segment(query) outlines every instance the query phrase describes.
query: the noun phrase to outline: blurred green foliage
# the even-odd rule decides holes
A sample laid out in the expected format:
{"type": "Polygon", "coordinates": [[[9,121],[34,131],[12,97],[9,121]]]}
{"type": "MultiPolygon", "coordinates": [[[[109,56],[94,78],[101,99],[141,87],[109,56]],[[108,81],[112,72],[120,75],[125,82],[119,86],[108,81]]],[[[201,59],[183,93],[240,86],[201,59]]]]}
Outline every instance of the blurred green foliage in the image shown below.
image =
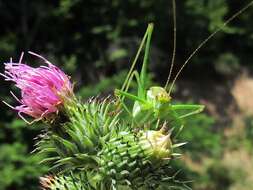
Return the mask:
{"type": "Polygon", "coordinates": [[[39,165],[40,160],[41,162],[41,157],[30,153],[33,149],[32,144],[34,143],[33,139],[40,129],[30,126],[31,128],[27,127],[27,124],[21,120],[17,119],[13,119],[13,121],[8,123],[1,124],[0,133],[1,133],[0,140],[1,144],[0,149],[1,154],[0,155],[0,190],[11,189],[26,190],[29,186],[29,189],[38,189],[38,181],[37,177],[41,175],[46,172],[48,168],[43,165],[39,165]]]}
{"type": "Polygon", "coordinates": [[[204,114],[200,114],[195,116],[191,119],[187,119],[186,124],[179,137],[181,141],[185,141],[190,142],[184,147],[185,151],[189,152],[194,158],[192,159],[197,159],[201,156],[203,156],[203,154],[212,156],[212,157],[216,156],[216,157],[220,155],[221,153],[221,138],[222,136],[214,131],[215,120],[212,118],[204,114]]]}
{"type": "MultiPolygon", "coordinates": [[[[56,1],[42,0],[33,1],[23,0],[14,0],[10,1],[0,0],[0,17],[1,21],[0,42],[0,59],[2,63],[8,61],[10,56],[17,60],[22,51],[31,50],[44,55],[52,62],[64,69],[76,83],[76,89],[81,96],[85,98],[92,96],[110,94],[115,87],[120,87],[139,44],[141,38],[149,22],[155,22],[155,31],[152,45],[151,60],[152,79],[157,83],[163,84],[168,74],[168,65],[171,55],[172,46],[171,1],[165,0],[147,0],[143,1],[133,0],[124,1],[120,0],[60,0],[56,1]]],[[[33,150],[34,138],[41,132],[38,126],[28,126],[17,118],[17,114],[14,113],[4,105],[0,103],[0,190],[27,190],[38,189],[38,177],[44,174],[47,168],[38,164],[40,158],[29,153],[33,150]]],[[[193,75],[204,67],[205,73],[214,71],[221,74],[234,73],[242,65],[250,65],[253,59],[252,53],[253,49],[253,30],[252,25],[253,11],[248,10],[230,25],[224,28],[224,33],[220,33],[206,46],[200,52],[191,62],[192,67],[186,67],[185,76],[193,75]]],[[[177,44],[177,63],[182,63],[189,54],[213,31],[235,12],[249,1],[226,0],[186,0],[177,2],[177,18],[178,26],[177,33],[178,37],[177,44]]],[[[213,129],[216,123],[213,119],[205,115],[200,115],[189,121],[180,138],[190,142],[182,151],[188,151],[192,158],[199,160],[207,155],[214,159],[213,163],[217,163],[223,151],[221,145],[223,136],[213,129]]],[[[184,166],[186,174],[191,180],[203,176],[204,186],[201,182],[196,189],[227,189],[236,177],[229,176],[221,164],[212,164],[205,167],[204,175],[184,166]]],[[[0,98],[15,106],[16,103],[9,93],[10,85],[2,80],[0,98]]],[[[251,128],[247,128],[247,143],[251,148],[252,127],[252,121],[248,121],[251,128]]],[[[25,56],[28,64],[39,65],[35,60],[25,56]]],[[[236,140],[230,140],[229,146],[234,147],[238,144],[236,140]]],[[[3,64],[0,64],[0,69],[3,73],[3,64]]],[[[18,94],[17,90],[11,87],[15,94],[18,94]]]]}

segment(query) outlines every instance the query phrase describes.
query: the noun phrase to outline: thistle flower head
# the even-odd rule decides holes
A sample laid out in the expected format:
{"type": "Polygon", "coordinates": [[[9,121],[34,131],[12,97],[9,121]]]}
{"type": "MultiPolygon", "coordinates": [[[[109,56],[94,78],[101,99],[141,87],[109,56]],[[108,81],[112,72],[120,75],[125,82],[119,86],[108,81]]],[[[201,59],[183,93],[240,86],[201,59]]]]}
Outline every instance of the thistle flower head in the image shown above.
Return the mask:
{"type": "Polygon", "coordinates": [[[23,52],[18,63],[12,62],[12,58],[9,63],[5,63],[5,73],[0,75],[4,76],[6,81],[11,81],[15,82],[15,86],[21,90],[21,99],[16,98],[16,97],[12,92],[12,95],[19,101],[20,105],[12,108],[18,111],[20,116],[22,117],[22,113],[26,114],[36,119],[44,118],[50,114],[58,111],[60,106],[63,104],[65,99],[73,95],[73,87],[67,75],[57,67],[51,63],[41,56],[32,52],[28,52],[31,54],[43,60],[47,65],[34,68],[22,63],[23,52]]]}

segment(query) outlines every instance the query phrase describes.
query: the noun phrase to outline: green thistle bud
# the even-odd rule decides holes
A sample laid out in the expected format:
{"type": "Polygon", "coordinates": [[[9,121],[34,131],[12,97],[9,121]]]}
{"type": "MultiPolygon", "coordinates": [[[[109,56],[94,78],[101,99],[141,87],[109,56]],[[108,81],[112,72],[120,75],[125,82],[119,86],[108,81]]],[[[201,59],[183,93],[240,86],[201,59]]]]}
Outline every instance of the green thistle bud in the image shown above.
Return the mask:
{"type": "Polygon", "coordinates": [[[118,124],[118,115],[110,115],[111,107],[114,105],[106,100],[99,102],[95,100],[92,100],[84,104],[77,102],[78,104],[68,107],[68,122],[60,123],[52,128],[50,127],[46,133],[40,136],[40,141],[36,144],[37,148],[36,149],[38,153],[47,153],[48,157],[43,160],[42,163],[46,162],[54,166],[50,169],[55,169],[58,171],[67,171],[77,169],[85,169],[92,170],[97,168],[97,154],[101,149],[103,144],[116,132],[118,124]]]}
{"type": "Polygon", "coordinates": [[[149,131],[142,131],[137,134],[130,132],[120,132],[115,139],[113,138],[105,144],[104,148],[100,154],[100,176],[105,182],[103,183],[113,186],[124,185],[136,188],[145,185],[149,181],[155,178],[157,178],[157,174],[164,170],[164,166],[168,166],[172,153],[172,143],[170,139],[170,134],[163,134],[163,130],[157,131],[147,130],[149,131]]]}
{"type": "Polygon", "coordinates": [[[148,130],[150,131],[142,132],[140,143],[142,147],[145,151],[147,155],[156,160],[170,159],[172,152],[172,143],[170,137],[171,134],[162,134],[164,133],[160,130],[161,131],[148,130]]]}

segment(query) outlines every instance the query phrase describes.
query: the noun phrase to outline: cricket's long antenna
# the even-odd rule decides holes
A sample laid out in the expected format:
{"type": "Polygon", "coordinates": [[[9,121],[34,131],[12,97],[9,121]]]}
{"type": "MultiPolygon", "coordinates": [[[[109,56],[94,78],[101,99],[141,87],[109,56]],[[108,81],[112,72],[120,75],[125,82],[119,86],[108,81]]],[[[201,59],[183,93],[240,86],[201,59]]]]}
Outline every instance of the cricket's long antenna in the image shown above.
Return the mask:
{"type": "Polygon", "coordinates": [[[172,72],[174,65],[176,53],[176,41],[177,35],[176,37],[177,30],[176,15],[176,4],[175,0],[172,0],[172,4],[173,20],[173,50],[171,63],[169,73],[169,75],[165,85],[165,89],[167,88],[171,77],[172,72]]]}
{"type": "Polygon", "coordinates": [[[253,5],[253,1],[247,4],[247,5],[237,12],[227,20],[223,23],[223,25],[218,28],[202,42],[190,55],[186,60],[176,75],[168,92],[169,96],[175,83],[179,75],[182,71],[183,69],[192,58],[206,43],[219,32],[228,24],[242,13],[251,6],[253,5]]]}

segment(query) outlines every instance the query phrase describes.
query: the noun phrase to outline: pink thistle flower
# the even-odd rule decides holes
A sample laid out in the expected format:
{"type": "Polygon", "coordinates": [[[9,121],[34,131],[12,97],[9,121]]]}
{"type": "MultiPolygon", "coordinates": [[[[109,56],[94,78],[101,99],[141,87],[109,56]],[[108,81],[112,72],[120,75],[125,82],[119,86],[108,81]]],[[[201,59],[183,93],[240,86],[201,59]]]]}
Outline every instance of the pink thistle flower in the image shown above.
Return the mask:
{"type": "Polygon", "coordinates": [[[26,121],[22,115],[23,113],[32,117],[38,120],[45,118],[50,114],[58,112],[60,107],[64,104],[64,101],[68,98],[73,96],[73,86],[70,81],[68,76],[62,71],[43,57],[37,54],[32,52],[27,52],[43,60],[47,65],[34,68],[22,63],[23,53],[20,58],[18,63],[13,63],[11,58],[10,63],[5,63],[5,73],[0,75],[4,76],[6,81],[12,81],[16,83],[15,86],[21,90],[21,99],[19,99],[11,92],[14,97],[21,105],[15,107],[9,106],[18,111],[19,116],[26,121]]]}

